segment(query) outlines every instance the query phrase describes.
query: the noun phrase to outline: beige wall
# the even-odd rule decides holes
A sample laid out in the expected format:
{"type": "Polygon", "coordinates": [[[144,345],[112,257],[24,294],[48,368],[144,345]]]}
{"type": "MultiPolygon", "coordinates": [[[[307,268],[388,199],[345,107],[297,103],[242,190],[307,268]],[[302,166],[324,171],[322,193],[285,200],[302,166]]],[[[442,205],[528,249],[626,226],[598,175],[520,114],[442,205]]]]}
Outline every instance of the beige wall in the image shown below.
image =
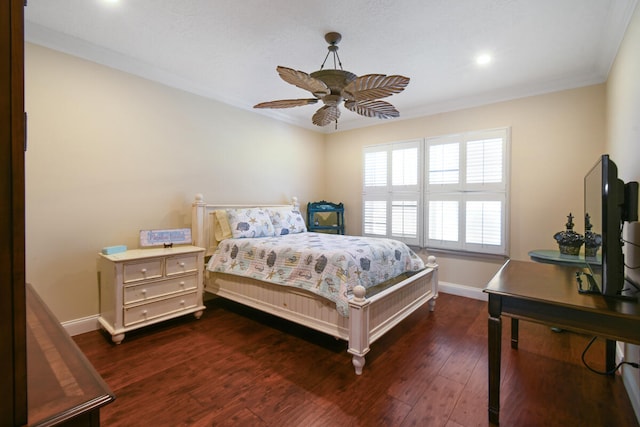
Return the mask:
{"type": "MultiPolygon", "coordinates": [[[[640,181],[640,78],[640,14],[640,8],[636,9],[609,76],[606,101],[607,111],[607,150],[618,167],[619,177],[626,182],[631,181],[640,181]]],[[[634,269],[627,269],[626,273],[640,283],[640,270],[634,269]]],[[[627,265],[640,265],[640,259],[627,259],[627,265]]],[[[635,224],[631,227],[625,226],[625,234],[631,229],[640,230],[640,224],[635,224]]],[[[624,236],[629,239],[640,239],[640,232],[624,236]]],[[[636,249],[632,255],[640,254],[636,249]]]]}
{"type": "Polygon", "coordinates": [[[618,55],[611,70],[607,84],[607,149],[618,166],[620,178],[626,181],[640,181],[640,39],[640,8],[637,8],[619,50],[618,55]]]}
{"type": "Polygon", "coordinates": [[[204,193],[205,200],[221,202],[285,202],[294,194],[303,203],[324,196],[324,147],[322,135],[285,124],[45,48],[29,44],[26,48],[26,109],[28,113],[28,150],[26,154],[26,217],[27,277],[62,322],[98,314],[96,271],[96,255],[102,247],[119,244],[137,248],[139,229],[189,227],[191,222],[190,205],[196,192],[204,193]]]}
{"type": "MultiPolygon", "coordinates": [[[[511,167],[510,250],[511,258],[527,260],[529,250],[557,248],[552,236],[555,232],[563,230],[567,213],[572,212],[579,218],[583,210],[583,176],[603,152],[605,139],[605,85],[598,85],[532,97],[475,108],[396,122],[328,135],[326,156],[327,168],[326,186],[332,199],[345,202],[345,222],[348,233],[356,234],[361,232],[362,146],[380,143],[507,126],[511,127],[511,167]]],[[[471,258],[439,254],[440,279],[445,282],[483,288],[502,263],[503,259],[471,258]]],[[[582,226],[577,219],[576,230],[582,226]]]]}
{"type": "MultiPolygon", "coordinates": [[[[640,10],[637,6],[609,76],[607,84],[607,150],[618,166],[619,177],[625,181],[640,181],[640,78],[640,10]]],[[[640,421],[640,369],[623,368],[623,378],[637,417],[640,421]]],[[[627,265],[640,266],[640,250],[627,244],[624,246],[627,265]]],[[[624,238],[640,244],[640,224],[636,223],[631,225],[626,224],[624,238]]],[[[640,346],[625,345],[625,360],[635,362],[640,362],[640,346]]],[[[640,284],[640,270],[626,269],[626,273],[640,284]]]]}

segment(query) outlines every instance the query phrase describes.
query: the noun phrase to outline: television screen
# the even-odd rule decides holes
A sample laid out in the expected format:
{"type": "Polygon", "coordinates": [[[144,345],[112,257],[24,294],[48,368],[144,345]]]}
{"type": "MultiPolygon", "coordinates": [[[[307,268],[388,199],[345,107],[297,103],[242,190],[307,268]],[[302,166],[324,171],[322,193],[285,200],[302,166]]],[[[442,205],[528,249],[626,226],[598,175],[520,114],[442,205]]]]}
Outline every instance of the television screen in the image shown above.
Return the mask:
{"type": "Polygon", "coordinates": [[[590,289],[608,296],[621,296],[625,284],[624,273],[624,261],[622,247],[622,228],[624,220],[633,220],[634,211],[637,219],[637,183],[630,183],[625,186],[624,182],[618,178],[618,168],[608,155],[603,155],[584,178],[585,239],[585,259],[591,274],[589,278],[593,286],[597,286],[597,289],[590,289]],[[625,192],[627,201],[625,205],[625,192]]]}

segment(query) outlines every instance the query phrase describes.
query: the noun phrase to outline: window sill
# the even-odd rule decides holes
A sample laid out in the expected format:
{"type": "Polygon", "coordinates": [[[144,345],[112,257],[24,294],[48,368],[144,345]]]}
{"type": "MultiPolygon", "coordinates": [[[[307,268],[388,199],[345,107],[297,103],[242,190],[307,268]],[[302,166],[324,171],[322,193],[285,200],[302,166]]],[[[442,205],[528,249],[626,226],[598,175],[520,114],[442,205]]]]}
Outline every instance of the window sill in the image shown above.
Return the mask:
{"type": "Polygon", "coordinates": [[[421,253],[424,252],[430,255],[435,255],[439,254],[461,258],[468,259],[478,259],[490,261],[505,261],[510,258],[508,255],[486,253],[476,252],[457,250],[451,250],[435,248],[424,247],[415,247],[415,246],[411,248],[417,253],[421,253]]]}

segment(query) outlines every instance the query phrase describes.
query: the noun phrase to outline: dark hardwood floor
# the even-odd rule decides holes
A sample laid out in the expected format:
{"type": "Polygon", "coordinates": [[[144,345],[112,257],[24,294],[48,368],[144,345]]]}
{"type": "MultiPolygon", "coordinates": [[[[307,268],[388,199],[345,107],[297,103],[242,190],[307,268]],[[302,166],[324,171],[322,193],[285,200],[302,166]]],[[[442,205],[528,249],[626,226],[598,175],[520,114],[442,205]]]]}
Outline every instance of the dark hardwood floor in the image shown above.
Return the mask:
{"type": "MultiPolygon", "coordinates": [[[[330,337],[219,299],[210,301],[200,321],[188,316],[127,334],[121,346],[112,345],[109,337],[98,331],[75,336],[76,342],[116,394],[116,401],[102,409],[101,418],[104,426],[448,426],[488,426],[487,403],[487,306],[485,302],[440,293],[434,313],[422,308],[373,345],[362,376],[355,376],[345,343],[330,337]]],[[[590,337],[567,332],[555,333],[546,326],[521,321],[519,350],[512,350],[508,344],[509,324],[506,320],[503,335],[501,426],[639,426],[619,375],[607,377],[594,374],[583,366],[580,357],[590,337]]],[[[598,339],[587,355],[587,361],[595,368],[604,369],[604,342],[598,339]]]]}

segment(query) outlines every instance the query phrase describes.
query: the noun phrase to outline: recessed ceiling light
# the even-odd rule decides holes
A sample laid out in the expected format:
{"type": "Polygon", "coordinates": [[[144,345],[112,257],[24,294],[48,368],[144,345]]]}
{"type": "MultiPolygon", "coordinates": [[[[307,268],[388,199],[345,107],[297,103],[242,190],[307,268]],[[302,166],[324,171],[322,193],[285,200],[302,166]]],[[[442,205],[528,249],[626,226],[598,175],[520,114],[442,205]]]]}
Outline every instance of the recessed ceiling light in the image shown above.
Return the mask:
{"type": "Polygon", "coordinates": [[[476,63],[479,65],[483,66],[487,65],[492,62],[492,57],[488,54],[481,54],[476,57],[476,63]]]}

